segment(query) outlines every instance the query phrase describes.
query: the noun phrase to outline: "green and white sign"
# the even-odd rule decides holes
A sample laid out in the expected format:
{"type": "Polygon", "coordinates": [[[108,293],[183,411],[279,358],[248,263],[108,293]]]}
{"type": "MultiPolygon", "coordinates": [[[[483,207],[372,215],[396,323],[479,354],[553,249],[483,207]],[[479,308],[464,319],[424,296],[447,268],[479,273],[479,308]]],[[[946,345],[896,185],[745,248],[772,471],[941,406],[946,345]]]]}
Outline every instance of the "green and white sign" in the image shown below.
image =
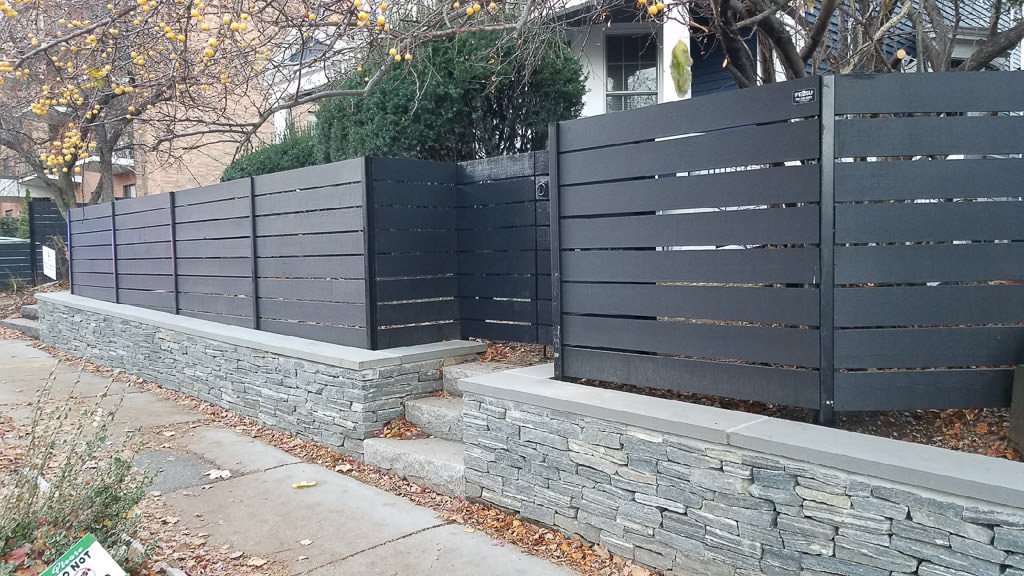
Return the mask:
{"type": "Polygon", "coordinates": [[[116,563],[91,533],[84,537],[44,572],[40,576],[127,576],[126,572],[116,563]]]}

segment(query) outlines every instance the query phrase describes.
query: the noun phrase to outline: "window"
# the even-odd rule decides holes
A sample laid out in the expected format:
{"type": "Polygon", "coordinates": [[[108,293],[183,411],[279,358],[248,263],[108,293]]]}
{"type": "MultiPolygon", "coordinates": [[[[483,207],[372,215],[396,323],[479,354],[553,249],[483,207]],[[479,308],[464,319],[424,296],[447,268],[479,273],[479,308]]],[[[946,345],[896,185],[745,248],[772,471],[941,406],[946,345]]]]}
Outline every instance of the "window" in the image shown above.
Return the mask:
{"type": "Polygon", "coordinates": [[[122,198],[136,198],[136,184],[132,184],[128,184],[123,186],[123,193],[122,198]]]}
{"type": "Polygon", "coordinates": [[[5,217],[13,217],[14,214],[14,210],[12,209],[5,209],[5,214],[4,212],[5,217]]]}
{"type": "Polygon", "coordinates": [[[316,126],[317,120],[317,109],[307,111],[306,116],[306,128],[312,128],[316,126]]]}
{"type": "Polygon", "coordinates": [[[607,73],[606,80],[606,108],[608,112],[627,110],[657,104],[658,76],[658,56],[659,50],[656,38],[652,33],[639,35],[608,35],[605,40],[607,73]]]}

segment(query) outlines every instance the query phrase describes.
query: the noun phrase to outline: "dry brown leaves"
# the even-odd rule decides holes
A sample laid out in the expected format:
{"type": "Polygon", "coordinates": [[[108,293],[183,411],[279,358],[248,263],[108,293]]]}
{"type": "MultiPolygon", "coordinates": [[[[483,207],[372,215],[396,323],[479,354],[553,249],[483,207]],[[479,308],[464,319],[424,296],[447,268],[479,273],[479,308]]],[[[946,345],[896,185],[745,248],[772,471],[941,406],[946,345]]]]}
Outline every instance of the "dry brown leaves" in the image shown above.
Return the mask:
{"type": "Polygon", "coordinates": [[[399,417],[387,423],[387,424],[375,433],[376,437],[404,440],[409,440],[429,437],[428,434],[424,433],[414,424],[410,422],[403,417],[399,417]]]}
{"type": "Polygon", "coordinates": [[[480,360],[484,362],[500,363],[518,366],[531,366],[552,361],[552,357],[546,346],[535,344],[527,344],[511,342],[481,341],[487,344],[488,348],[481,356],[480,360]]]}
{"type": "MultiPolygon", "coordinates": [[[[532,554],[588,575],[611,576],[651,576],[655,573],[644,567],[610,553],[602,546],[590,546],[576,537],[570,538],[557,531],[520,520],[515,515],[488,505],[443,495],[390,473],[361,463],[325,445],[298,438],[288,433],[267,427],[251,419],[178,392],[165,389],[134,376],[117,374],[117,380],[175,401],[209,417],[213,424],[224,426],[284,450],[306,462],[316,464],[366,483],[436,511],[445,521],[466,526],[466,531],[480,531],[491,537],[495,546],[513,544],[532,554]]],[[[202,547],[191,565],[188,558],[190,538],[202,538],[199,534],[173,530],[173,525],[160,521],[162,500],[154,495],[145,501],[149,537],[158,538],[167,545],[161,544],[160,553],[149,565],[169,559],[179,564],[191,576],[202,576],[227,573],[277,575],[276,572],[245,572],[240,568],[253,568],[244,564],[244,557],[232,561],[230,550],[202,547]],[[217,572],[225,566],[231,566],[230,570],[217,572]]],[[[37,346],[69,363],[81,363],[81,359],[42,345],[37,346]]],[[[85,360],[86,369],[107,376],[113,375],[114,371],[85,360]]]]}
{"type": "Polygon", "coordinates": [[[65,282],[52,282],[35,288],[31,288],[14,292],[0,292],[0,319],[20,317],[20,310],[22,306],[36,304],[35,294],[39,293],[63,291],[68,290],[68,284],[65,282]]]}

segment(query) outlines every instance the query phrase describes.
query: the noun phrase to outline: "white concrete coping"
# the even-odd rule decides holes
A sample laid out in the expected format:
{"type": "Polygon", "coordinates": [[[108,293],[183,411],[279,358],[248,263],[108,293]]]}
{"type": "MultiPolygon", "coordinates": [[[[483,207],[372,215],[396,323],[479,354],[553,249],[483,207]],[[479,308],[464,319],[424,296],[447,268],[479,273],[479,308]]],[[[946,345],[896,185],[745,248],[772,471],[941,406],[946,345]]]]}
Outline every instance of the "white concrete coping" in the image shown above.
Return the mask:
{"type": "Polygon", "coordinates": [[[550,378],[551,365],[466,378],[459,382],[463,392],[568,412],[750,450],[887,481],[1024,509],[1024,463],[966,453],[769,417],[558,381],[550,378]]]}
{"type": "Polygon", "coordinates": [[[142,323],[190,335],[243,347],[353,370],[360,370],[430,360],[470,355],[486,351],[486,344],[459,340],[375,351],[333,344],[235,326],[122,304],[117,304],[74,295],[66,292],[37,294],[37,299],[54,304],[142,323]]]}

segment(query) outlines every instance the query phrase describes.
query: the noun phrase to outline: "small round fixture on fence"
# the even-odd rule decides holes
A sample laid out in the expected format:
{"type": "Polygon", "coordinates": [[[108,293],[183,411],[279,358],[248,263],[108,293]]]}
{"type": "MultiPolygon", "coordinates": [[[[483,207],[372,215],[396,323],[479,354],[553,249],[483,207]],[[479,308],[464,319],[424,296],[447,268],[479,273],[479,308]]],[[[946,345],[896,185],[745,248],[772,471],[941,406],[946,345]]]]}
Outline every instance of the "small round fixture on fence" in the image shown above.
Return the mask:
{"type": "Polygon", "coordinates": [[[547,199],[549,196],[549,180],[539,180],[536,186],[536,197],[539,199],[547,199]]]}

